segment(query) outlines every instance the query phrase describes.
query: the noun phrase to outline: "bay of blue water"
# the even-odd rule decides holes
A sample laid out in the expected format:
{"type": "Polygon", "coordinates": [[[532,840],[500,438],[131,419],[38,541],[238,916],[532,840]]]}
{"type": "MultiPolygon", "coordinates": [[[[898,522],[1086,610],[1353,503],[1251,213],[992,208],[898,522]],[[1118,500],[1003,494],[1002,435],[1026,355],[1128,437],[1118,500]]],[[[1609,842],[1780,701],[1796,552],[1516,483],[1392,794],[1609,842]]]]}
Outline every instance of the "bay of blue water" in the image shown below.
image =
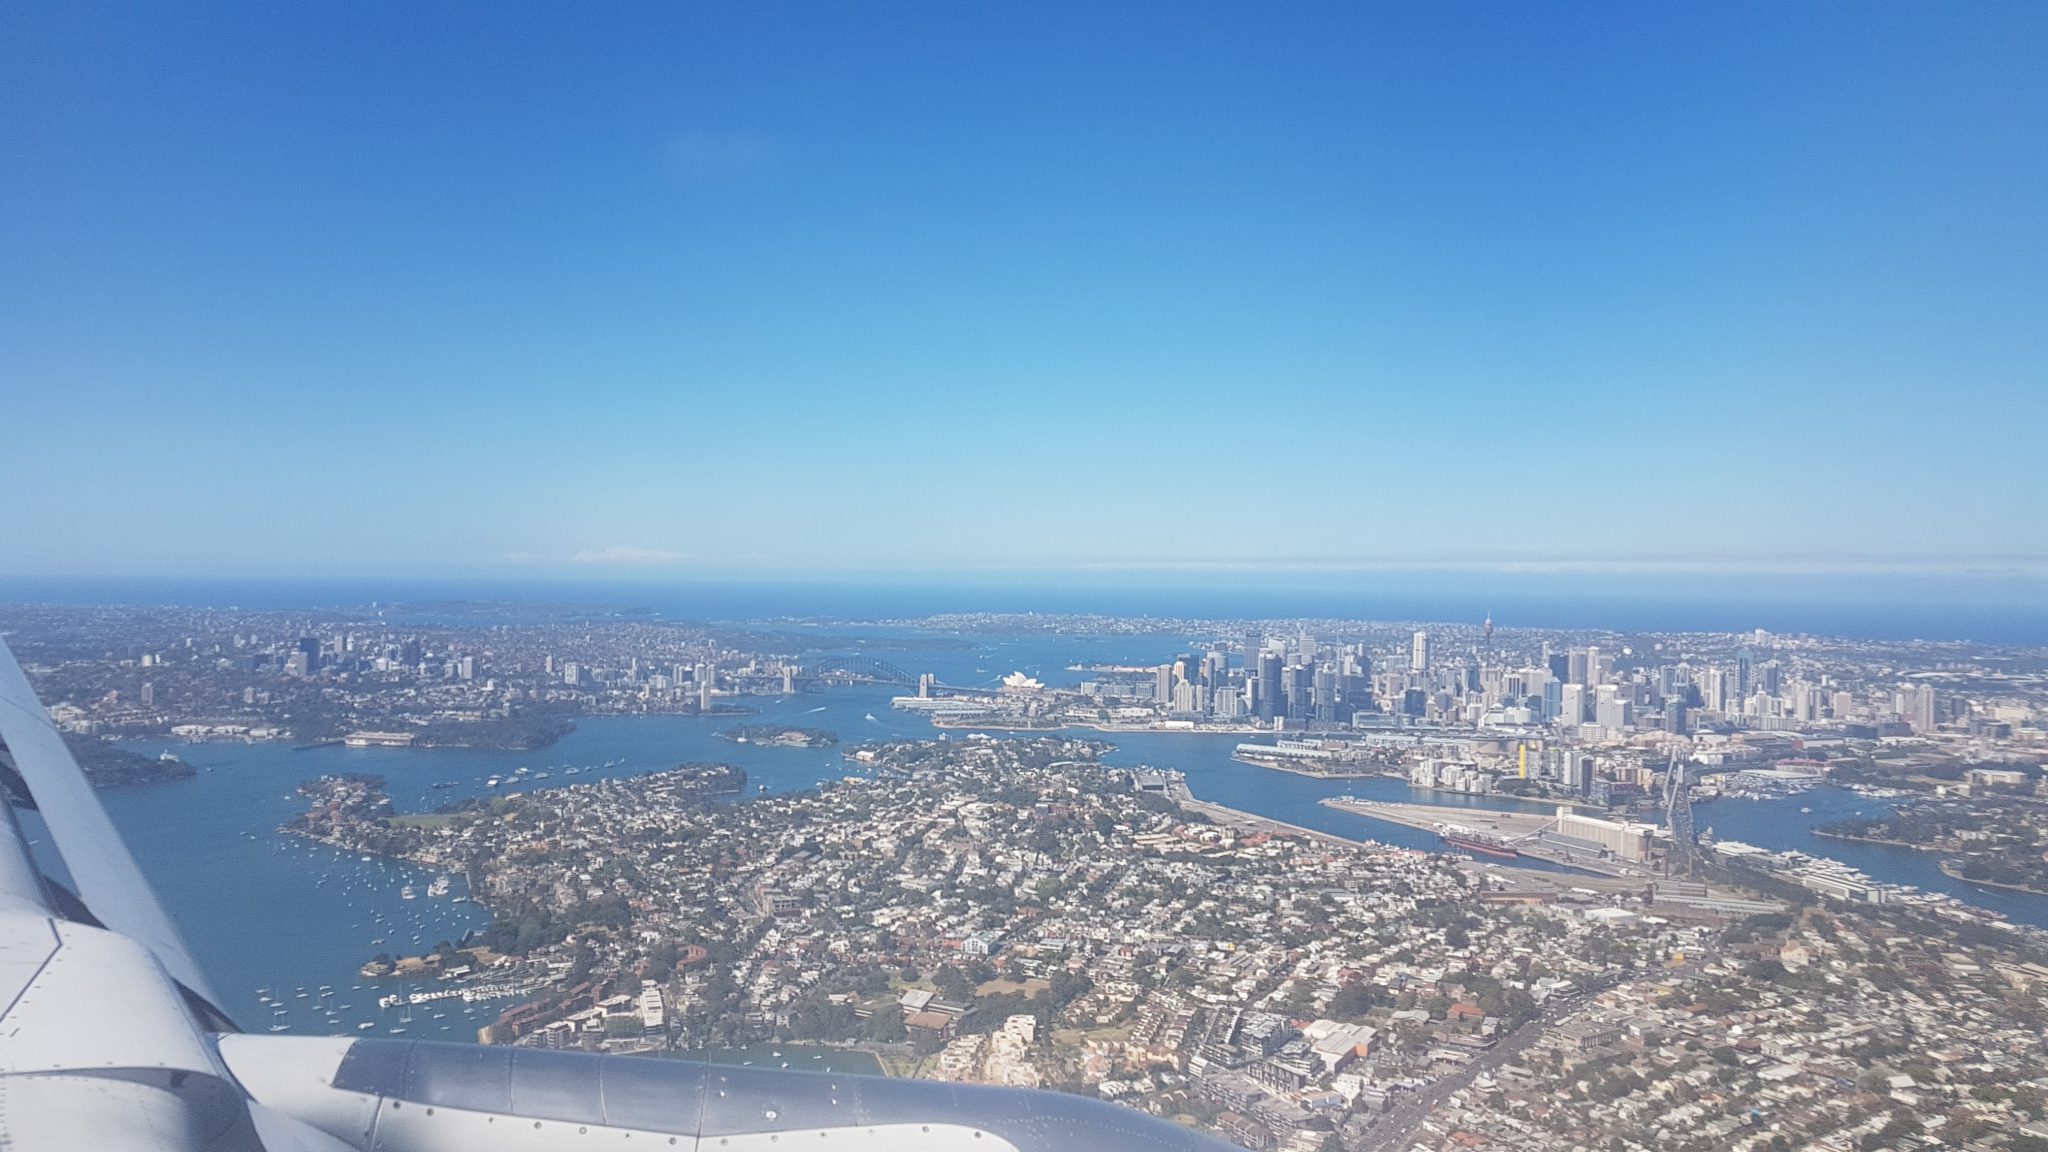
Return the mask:
{"type": "MultiPolygon", "coordinates": [[[[379,1036],[398,1026],[415,1037],[468,1040],[505,1005],[443,1003],[413,1008],[411,1022],[375,1005],[380,995],[428,987],[362,979],[356,970],[375,953],[417,954],[489,922],[480,906],[454,899],[464,894],[460,877],[447,898],[424,895],[433,875],[397,861],[358,858],[276,831],[306,806],[294,787],[312,777],[348,772],[382,774],[399,811],[422,811],[492,791],[485,780],[525,767],[550,779],[496,789],[498,793],[640,774],[686,761],[723,760],[748,769],[750,795],[803,789],[842,775],[847,764],[836,749],[784,749],[735,744],[716,733],[753,717],[656,717],[590,717],[556,746],[538,753],[432,749],[351,749],[335,746],[298,750],[282,744],[175,745],[173,750],[200,771],[190,780],[109,791],[101,799],[235,1019],[251,1031],[282,1023],[292,1031],[353,1032],[368,1021],[379,1036]],[[284,1014],[259,998],[264,988],[283,1000],[284,1014]],[[338,993],[324,1003],[314,994],[324,984],[338,993]]],[[[850,740],[873,739],[906,727],[881,693],[804,696],[762,703],[764,717],[838,731],[850,740]]],[[[166,745],[140,742],[129,747],[152,754],[166,745]]]]}
{"type": "MultiPolygon", "coordinates": [[[[1325,780],[1245,765],[1229,758],[1237,739],[1196,734],[1117,734],[1109,762],[1122,765],[1147,764],[1183,769],[1197,798],[1336,835],[1434,851],[1445,850],[1433,834],[1329,808],[1319,801],[1347,793],[1374,800],[1531,812],[1542,811],[1539,806],[1493,798],[1414,789],[1399,779],[1380,777],[1351,780],[1325,780]]],[[[1951,879],[1938,871],[1938,855],[1893,847],[1837,841],[1811,835],[1812,828],[1852,815],[1881,816],[1886,802],[1867,799],[1847,789],[1828,786],[1797,796],[1766,800],[1721,800],[1696,808],[1696,825],[1721,839],[1740,841],[1777,851],[1794,850],[1844,861],[1881,881],[1945,893],[2021,922],[2048,928],[2048,897],[1982,888],[1951,879]]]]}
{"type": "MultiPolygon", "coordinates": [[[[688,761],[724,760],[749,770],[748,796],[808,788],[849,772],[843,746],[884,738],[926,738],[935,732],[924,719],[888,708],[895,688],[875,686],[752,700],[759,717],[590,717],[556,746],[537,752],[406,749],[291,748],[285,745],[179,745],[173,749],[201,771],[191,780],[109,791],[101,797],[235,1019],[253,1031],[278,1025],[297,1032],[385,1035],[396,1026],[417,1037],[467,1040],[504,1005],[444,1003],[412,1009],[410,1022],[374,1002],[396,985],[361,980],[356,969],[376,952],[416,953],[486,923],[480,907],[453,899],[424,896],[431,875],[404,864],[339,853],[275,831],[304,807],[295,785],[318,775],[369,771],[385,776],[400,810],[417,811],[488,792],[485,779],[524,767],[551,777],[523,787],[547,787],[638,774],[688,761]],[[717,733],[747,721],[825,728],[841,735],[842,748],[793,749],[734,744],[717,733]],[[409,883],[418,898],[400,898],[409,883]]],[[[1426,849],[1441,848],[1431,834],[1324,807],[1319,800],[1348,793],[1387,800],[1520,809],[1510,802],[1411,789],[1398,779],[1323,780],[1253,767],[1229,759],[1239,736],[1147,733],[1113,735],[1109,763],[1179,768],[1199,798],[1337,835],[1426,849]]],[[[2048,898],[1977,889],[1942,876],[1926,853],[1817,839],[1808,829],[1846,814],[1877,811],[1880,803],[1826,787],[1801,797],[1764,801],[1725,800],[1699,808],[1699,823],[1723,838],[1839,858],[1883,880],[1946,892],[2027,923],[2048,926],[2048,898]]],[[[877,636],[877,654],[914,672],[933,671],[950,684],[986,684],[1015,669],[1061,685],[1078,678],[1064,669],[1074,660],[1150,663],[1187,648],[1183,637],[960,637],[955,648],[891,652],[877,636]]],[[[165,744],[130,745],[151,755],[165,744]]]]}

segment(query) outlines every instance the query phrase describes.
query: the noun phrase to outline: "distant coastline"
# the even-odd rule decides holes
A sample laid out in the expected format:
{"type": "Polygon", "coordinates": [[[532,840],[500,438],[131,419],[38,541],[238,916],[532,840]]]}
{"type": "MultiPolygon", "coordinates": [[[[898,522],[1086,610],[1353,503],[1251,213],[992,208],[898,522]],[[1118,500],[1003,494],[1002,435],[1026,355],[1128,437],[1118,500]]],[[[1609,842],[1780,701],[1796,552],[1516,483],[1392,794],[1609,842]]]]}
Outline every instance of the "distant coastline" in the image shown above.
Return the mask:
{"type": "Polygon", "coordinates": [[[870,582],[780,578],[689,581],[672,586],[555,578],[406,578],[292,579],[0,576],[0,601],[63,604],[154,604],[300,610],[349,605],[495,602],[502,605],[579,605],[591,612],[716,621],[889,620],[952,612],[1018,611],[1213,620],[1382,619],[1426,623],[1470,620],[1482,607],[1518,627],[1623,632],[1740,632],[1751,628],[1875,641],[1941,640],[2048,645],[2048,580],[2027,577],[1732,573],[1716,581],[1722,594],[1703,598],[1687,575],[1490,572],[1421,568],[1397,573],[1365,572],[1341,580],[1327,575],[1235,573],[1228,583],[1212,575],[1135,573],[1120,581],[1083,574],[992,574],[981,579],[937,582],[912,575],[870,582]]]}

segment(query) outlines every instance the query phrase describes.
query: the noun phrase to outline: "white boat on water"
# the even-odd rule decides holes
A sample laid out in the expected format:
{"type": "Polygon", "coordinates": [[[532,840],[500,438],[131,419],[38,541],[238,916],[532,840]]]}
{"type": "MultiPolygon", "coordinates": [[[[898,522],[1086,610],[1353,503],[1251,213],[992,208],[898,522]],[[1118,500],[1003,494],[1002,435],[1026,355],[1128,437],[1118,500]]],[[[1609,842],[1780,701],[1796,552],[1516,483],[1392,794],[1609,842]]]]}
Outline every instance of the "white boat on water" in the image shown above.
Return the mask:
{"type": "Polygon", "coordinates": [[[416,893],[413,887],[409,883],[401,888],[400,895],[403,900],[412,900],[416,898],[416,893]]]}

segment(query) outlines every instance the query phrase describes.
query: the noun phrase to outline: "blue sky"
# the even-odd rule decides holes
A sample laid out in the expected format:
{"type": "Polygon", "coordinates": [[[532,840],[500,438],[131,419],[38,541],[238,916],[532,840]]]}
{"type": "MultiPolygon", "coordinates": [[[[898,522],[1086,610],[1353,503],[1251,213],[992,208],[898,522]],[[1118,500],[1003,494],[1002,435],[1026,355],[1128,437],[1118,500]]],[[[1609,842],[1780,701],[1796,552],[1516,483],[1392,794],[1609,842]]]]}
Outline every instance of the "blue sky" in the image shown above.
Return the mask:
{"type": "Polygon", "coordinates": [[[2040,567],[2048,545],[2048,7],[2029,4],[1187,4],[27,5],[0,11],[0,574],[948,570],[1234,565],[1640,564],[2040,567]]]}

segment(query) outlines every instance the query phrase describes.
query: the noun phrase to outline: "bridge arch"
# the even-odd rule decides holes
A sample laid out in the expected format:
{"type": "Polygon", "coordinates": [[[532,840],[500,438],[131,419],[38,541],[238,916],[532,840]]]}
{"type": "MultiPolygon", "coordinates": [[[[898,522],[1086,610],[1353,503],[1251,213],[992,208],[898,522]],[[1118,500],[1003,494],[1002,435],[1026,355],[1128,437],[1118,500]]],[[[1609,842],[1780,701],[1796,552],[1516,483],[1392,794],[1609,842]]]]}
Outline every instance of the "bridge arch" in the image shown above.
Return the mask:
{"type": "Polygon", "coordinates": [[[871,682],[896,684],[908,687],[916,685],[916,676],[889,662],[861,655],[844,656],[829,656],[803,662],[800,679],[814,681],[827,679],[834,673],[871,682]]]}

